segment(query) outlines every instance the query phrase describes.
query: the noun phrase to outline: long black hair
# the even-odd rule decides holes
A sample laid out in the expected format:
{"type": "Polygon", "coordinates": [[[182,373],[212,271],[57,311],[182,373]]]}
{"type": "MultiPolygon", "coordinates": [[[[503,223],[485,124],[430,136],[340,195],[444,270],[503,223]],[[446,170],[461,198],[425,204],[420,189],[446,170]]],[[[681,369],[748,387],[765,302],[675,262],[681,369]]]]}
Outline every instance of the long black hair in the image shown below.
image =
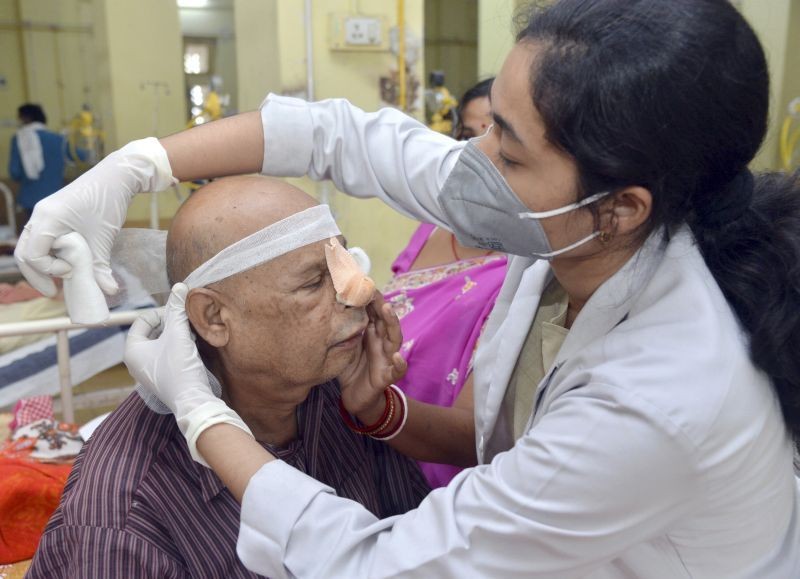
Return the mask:
{"type": "Polygon", "coordinates": [[[643,234],[662,226],[689,225],[709,269],[749,335],[751,358],[770,378],[778,394],[785,420],[796,440],[800,434],[800,176],[774,173],[752,176],[747,167],[765,138],[768,117],[769,77],[764,51],[752,29],[728,0],[560,0],[549,7],[526,14],[517,42],[533,42],[540,49],[531,70],[531,96],[546,126],[548,139],[572,157],[578,167],[581,195],[633,185],[647,187],[653,198],[652,212],[643,234]]]}

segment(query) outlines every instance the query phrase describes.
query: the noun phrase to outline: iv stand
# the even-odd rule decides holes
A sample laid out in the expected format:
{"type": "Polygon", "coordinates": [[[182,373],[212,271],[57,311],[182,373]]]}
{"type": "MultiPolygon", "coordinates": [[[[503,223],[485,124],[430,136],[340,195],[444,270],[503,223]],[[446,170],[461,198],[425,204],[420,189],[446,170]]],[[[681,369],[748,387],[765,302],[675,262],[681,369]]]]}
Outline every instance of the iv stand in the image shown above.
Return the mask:
{"type": "MultiPolygon", "coordinates": [[[[151,89],[154,96],[153,121],[153,126],[152,135],[158,135],[160,99],[162,95],[166,96],[170,96],[170,88],[168,83],[160,81],[145,81],[140,84],[140,89],[144,91],[151,89]]],[[[150,229],[160,229],[159,214],[159,201],[158,196],[159,192],[151,191],[150,210],[150,229]]]]}

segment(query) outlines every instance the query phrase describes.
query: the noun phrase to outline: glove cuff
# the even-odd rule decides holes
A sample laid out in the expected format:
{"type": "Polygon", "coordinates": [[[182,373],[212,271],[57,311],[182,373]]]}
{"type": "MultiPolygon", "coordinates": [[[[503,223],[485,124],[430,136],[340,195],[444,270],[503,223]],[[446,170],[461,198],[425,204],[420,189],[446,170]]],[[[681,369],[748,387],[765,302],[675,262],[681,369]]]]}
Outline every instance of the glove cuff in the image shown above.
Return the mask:
{"type": "Polygon", "coordinates": [[[173,176],[167,153],[157,138],[149,137],[130,142],[117,151],[121,158],[133,168],[139,180],[142,192],[160,192],[179,182],[173,176]]]}
{"type": "Polygon", "coordinates": [[[176,414],[177,423],[187,442],[192,458],[203,466],[210,467],[197,450],[196,443],[200,434],[208,428],[217,424],[226,423],[238,427],[252,437],[252,432],[237,414],[221,400],[215,398],[203,403],[181,417],[176,414]]]}

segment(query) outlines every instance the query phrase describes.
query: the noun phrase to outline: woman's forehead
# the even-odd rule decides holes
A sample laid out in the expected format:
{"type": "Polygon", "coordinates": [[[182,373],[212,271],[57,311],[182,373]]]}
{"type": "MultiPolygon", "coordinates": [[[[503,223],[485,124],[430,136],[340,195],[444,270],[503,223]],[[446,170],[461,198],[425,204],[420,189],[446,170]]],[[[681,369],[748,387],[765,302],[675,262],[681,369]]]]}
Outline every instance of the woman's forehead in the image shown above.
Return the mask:
{"type": "Polygon", "coordinates": [[[525,148],[535,150],[541,145],[546,135],[546,127],[533,101],[531,93],[531,77],[534,61],[540,48],[533,42],[519,43],[511,50],[493,84],[491,91],[492,112],[497,123],[507,125],[503,129],[511,129],[525,148]]]}

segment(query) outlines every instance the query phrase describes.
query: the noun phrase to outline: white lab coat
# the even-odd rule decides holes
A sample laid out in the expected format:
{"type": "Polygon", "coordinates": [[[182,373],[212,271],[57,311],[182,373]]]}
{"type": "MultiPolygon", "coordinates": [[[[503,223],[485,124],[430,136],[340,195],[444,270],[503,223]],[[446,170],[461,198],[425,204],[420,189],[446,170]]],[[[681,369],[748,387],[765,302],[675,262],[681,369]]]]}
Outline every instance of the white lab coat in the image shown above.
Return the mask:
{"type": "MultiPolygon", "coordinates": [[[[277,460],[263,467],[251,480],[244,496],[238,554],[248,568],[273,577],[495,577],[619,579],[732,578],[784,579],[800,577],[800,516],[791,445],[769,380],[750,363],[745,336],[693,242],[692,234],[684,227],[669,237],[655,233],[628,264],[597,290],[576,319],[552,367],[538,388],[539,402],[526,434],[514,444],[499,416],[506,386],[551,271],[546,263],[514,256],[503,288],[483,336],[475,365],[475,406],[477,445],[481,466],[464,471],[445,488],[434,491],[418,508],[403,516],[380,521],[355,502],[336,497],[329,488],[277,460]]],[[[271,96],[262,108],[266,141],[264,173],[332,178],[339,188],[355,196],[376,196],[415,218],[445,224],[437,197],[463,146],[390,109],[368,115],[341,100],[310,104],[298,100],[271,96]]]]}

